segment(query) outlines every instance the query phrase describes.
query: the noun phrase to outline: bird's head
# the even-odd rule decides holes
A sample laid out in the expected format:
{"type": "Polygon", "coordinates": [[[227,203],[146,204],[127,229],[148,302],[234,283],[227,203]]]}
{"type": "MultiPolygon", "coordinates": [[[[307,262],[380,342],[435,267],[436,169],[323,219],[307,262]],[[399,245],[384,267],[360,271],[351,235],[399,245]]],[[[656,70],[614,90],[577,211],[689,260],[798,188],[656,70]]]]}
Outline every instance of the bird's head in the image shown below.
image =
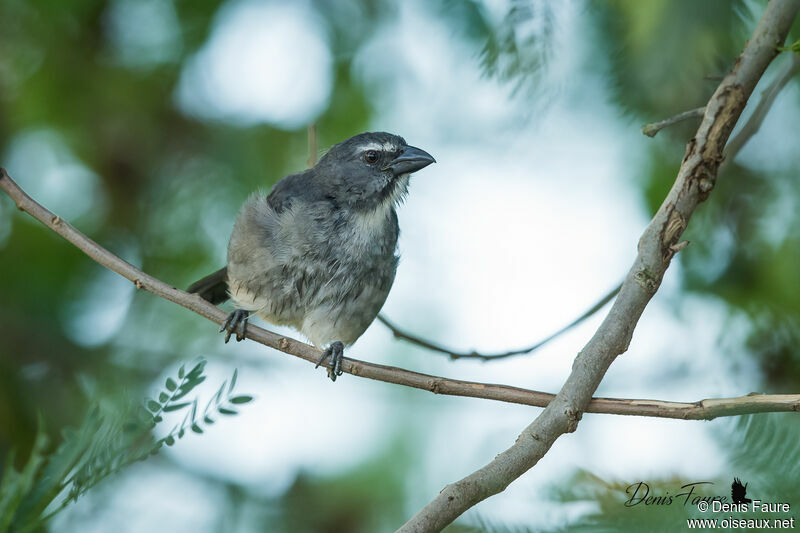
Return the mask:
{"type": "Polygon", "coordinates": [[[319,184],[331,198],[343,205],[358,209],[374,209],[380,206],[393,206],[403,199],[407,191],[410,174],[427,166],[436,161],[431,155],[421,149],[408,145],[402,137],[384,132],[368,132],[357,135],[335,145],[322,157],[315,168],[315,174],[319,184]]]}

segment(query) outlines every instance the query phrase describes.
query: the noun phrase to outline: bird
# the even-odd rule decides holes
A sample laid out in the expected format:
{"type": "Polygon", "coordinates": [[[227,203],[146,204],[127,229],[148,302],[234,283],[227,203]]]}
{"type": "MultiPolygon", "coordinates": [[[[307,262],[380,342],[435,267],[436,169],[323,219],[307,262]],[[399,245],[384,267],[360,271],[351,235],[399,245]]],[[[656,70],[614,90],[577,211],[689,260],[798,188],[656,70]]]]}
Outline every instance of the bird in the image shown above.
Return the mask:
{"type": "Polygon", "coordinates": [[[735,477],[733,482],[731,486],[731,494],[733,503],[738,504],[744,504],[751,503],[752,499],[746,497],[746,492],[747,484],[742,485],[740,479],[735,477]]]}
{"type": "Polygon", "coordinates": [[[234,333],[238,342],[245,338],[248,319],[252,313],[274,325],[288,325],[299,331],[315,346],[323,351],[315,368],[329,358],[328,377],[333,381],[342,374],[343,351],[360,337],[375,318],[384,304],[394,280],[399,259],[396,252],[399,229],[396,207],[406,198],[411,174],[437,161],[426,151],[410,145],[400,136],[384,132],[365,132],[349,138],[331,147],[312,168],[281,178],[268,194],[258,190],[250,195],[240,209],[229,240],[226,266],[194,283],[187,289],[216,305],[230,298],[235,306],[221,326],[226,344],[234,333]]]}

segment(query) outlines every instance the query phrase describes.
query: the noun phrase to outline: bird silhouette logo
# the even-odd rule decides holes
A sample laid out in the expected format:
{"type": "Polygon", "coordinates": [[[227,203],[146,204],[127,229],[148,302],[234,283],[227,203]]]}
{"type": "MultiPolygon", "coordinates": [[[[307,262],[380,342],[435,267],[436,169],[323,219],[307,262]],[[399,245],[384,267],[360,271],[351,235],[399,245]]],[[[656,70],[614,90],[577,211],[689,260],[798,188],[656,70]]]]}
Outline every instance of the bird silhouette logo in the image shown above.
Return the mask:
{"type": "Polygon", "coordinates": [[[731,486],[731,494],[733,503],[738,504],[745,504],[753,502],[750,498],[746,498],[747,483],[742,484],[739,478],[735,478],[731,486]]]}

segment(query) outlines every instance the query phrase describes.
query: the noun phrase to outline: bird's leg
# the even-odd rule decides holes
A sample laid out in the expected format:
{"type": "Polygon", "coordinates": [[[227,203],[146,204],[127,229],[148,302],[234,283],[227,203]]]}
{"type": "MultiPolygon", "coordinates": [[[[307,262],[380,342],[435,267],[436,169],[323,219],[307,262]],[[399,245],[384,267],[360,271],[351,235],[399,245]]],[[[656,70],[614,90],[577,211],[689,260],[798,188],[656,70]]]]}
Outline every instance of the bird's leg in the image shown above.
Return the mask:
{"type": "Polygon", "coordinates": [[[328,377],[335,382],[337,377],[343,374],[342,365],[344,344],[340,341],[335,341],[326,348],[315,366],[317,369],[329,356],[331,359],[331,363],[327,370],[328,370],[328,377]]]}
{"type": "Polygon", "coordinates": [[[219,330],[220,332],[225,331],[225,343],[228,343],[232,333],[236,333],[236,341],[242,341],[245,337],[246,327],[250,312],[246,310],[236,309],[229,314],[219,330]]]}

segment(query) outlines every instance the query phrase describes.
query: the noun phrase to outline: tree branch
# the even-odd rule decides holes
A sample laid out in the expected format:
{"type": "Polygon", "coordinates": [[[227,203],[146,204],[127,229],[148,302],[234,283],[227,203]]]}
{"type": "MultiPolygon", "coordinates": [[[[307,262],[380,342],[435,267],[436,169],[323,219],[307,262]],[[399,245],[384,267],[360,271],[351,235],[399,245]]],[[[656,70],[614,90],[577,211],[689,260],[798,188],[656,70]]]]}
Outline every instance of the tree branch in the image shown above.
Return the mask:
{"type": "MultiPolygon", "coordinates": [[[[474,351],[468,352],[459,352],[421,337],[401,328],[382,315],[378,315],[378,320],[382,323],[393,333],[394,337],[447,356],[452,359],[471,358],[487,361],[531,353],[579,324],[597,312],[619,292],[621,285],[613,290],[577,319],[531,346],[513,351],[485,354],[474,351]]],[[[720,173],[734,158],[751,137],[757,133],[777,96],[786,85],[800,70],[800,55],[793,53],[789,57],[782,73],[776,77],[762,93],[760,101],[751,116],[737,134],[728,141],[724,153],[725,158],[719,170],[720,173]]],[[[661,121],[643,126],[642,130],[644,134],[653,137],[660,129],[694,116],[702,116],[706,107],[700,107],[661,121]]],[[[719,82],[723,77],[714,77],[719,82]]]]}
{"type": "Polygon", "coordinates": [[[435,352],[447,355],[452,359],[479,359],[485,361],[496,360],[531,353],[568,331],[596,313],[617,295],[622,286],[618,285],[591,308],[570,323],[529,347],[505,352],[485,354],[474,351],[468,352],[458,352],[431,341],[426,340],[398,327],[381,314],[376,318],[390,330],[395,338],[403,340],[435,352]]]}
{"type": "Polygon", "coordinates": [[[698,118],[702,117],[705,111],[705,107],[700,107],[695,109],[689,110],[658,122],[646,124],[641,128],[643,134],[650,137],[654,137],[660,130],[667,127],[690,118],[698,118]]]}
{"type": "Polygon", "coordinates": [[[497,455],[490,463],[466,477],[446,487],[427,505],[397,531],[405,533],[439,531],[475,504],[501,491],[536,464],[547,452],[559,436],[575,430],[597,387],[614,359],[627,350],[635,327],[644,309],[658,289],[681,236],[697,206],[706,199],[714,187],[725,144],[758,81],[784,41],[800,6],[800,0],[770,0],[750,40],[730,71],[721,82],[706,106],[704,116],[694,138],[689,142],[674,185],[640,238],[637,256],[609,313],[593,337],[575,359],[571,373],[561,390],[545,409],[520,435],[511,447],[497,455]]]}
{"type": "Polygon", "coordinates": [[[317,123],[311,123],[307,128],[308,157],[307,162],[308,168],[315,166],[318,160],[318,146],[317,123]]]}
{"type": "MultiPolygon", "coordinates": [[[[0,188],[10,196],[19,208],[44,224],[81,250],[96,262],[130,280],[137,287],[173,302],[218,324],[226,318],[226,313],[195,294],[189,294],[152,277],[105,249],[32,199],[0,167],[0,188]]],[[[709,420],[717,417],[769,412],[785,412],[800,411],[800,395],[762,395],[752,394],[744,397],[707,399],[689,403],[642,399],[595,398],[591,401],[587,411],[594,413],[700,420],[709,420]]],[[[457,380],[415,372],[399,368],[369,363],[345,357],[343,370],[357,376],[429,391],[438,394],[485,399],[545,408],[555,397],[553,394],[504,385],[457,380]]],[[[322,352],[311,346],[282,336],[248,323],[247,337],[259,343],[313,363],[317,361],[322,352]]]]}

